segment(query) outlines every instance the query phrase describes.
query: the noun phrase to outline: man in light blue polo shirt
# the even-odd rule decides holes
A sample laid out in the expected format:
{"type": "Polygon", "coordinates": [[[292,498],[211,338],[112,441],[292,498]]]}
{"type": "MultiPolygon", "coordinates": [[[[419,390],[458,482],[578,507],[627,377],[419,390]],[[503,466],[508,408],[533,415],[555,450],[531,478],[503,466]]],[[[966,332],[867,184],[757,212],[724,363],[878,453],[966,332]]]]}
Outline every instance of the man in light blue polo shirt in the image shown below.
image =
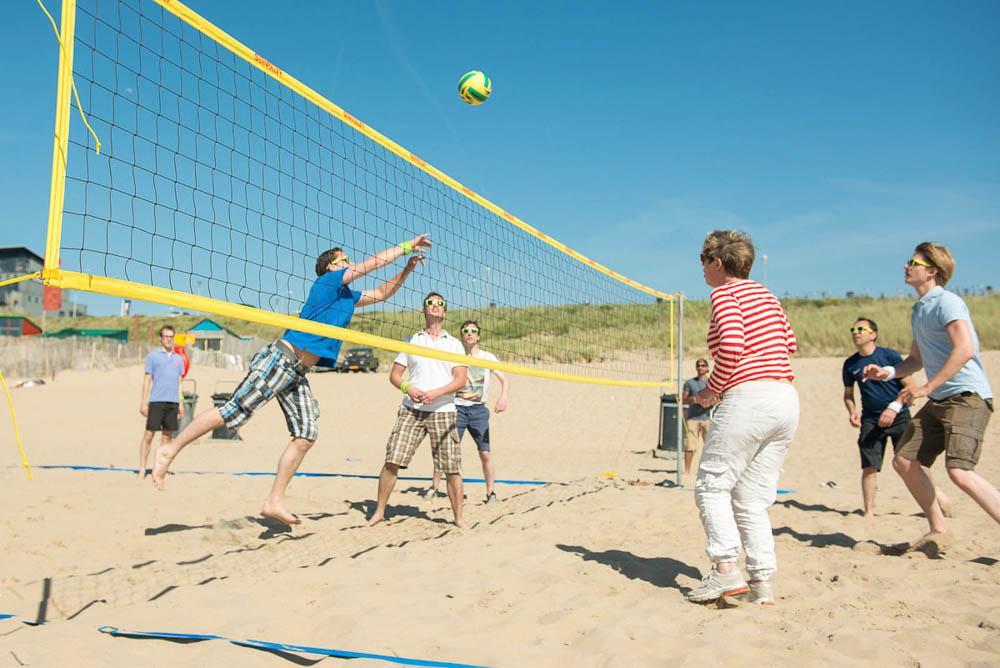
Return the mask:
{"type": "MultiPolygon", "coordinates": [[[[236,429],[246,423],[255,412],[273,398],[277,398],[292,438],[279,460],[276,477],[260,513],[290,525],[301,523],[299,519],[285,508],[284,497],[288,485],[306,454],[318,437],[319,408],[306,377],[307,370],[313,366],[335,367],[342,340],[287,329],[282,338],[266,346],[253,357],[248,373],[225,405],[200,413],[173,442],[157,448],[152,477],[157,490],[163,488],[170,463],[185,446],[202,435],[224,424],[228,429],[236,429]]],[[[316,279],[299,314],[300,318],[343,328],[350,323],[355,309],[386,300],[397,292],[419,263],[423,263],[423,253],[432,246],[427,234],[423,234],[380,252],[354,265],[341,248],[334,248],[320,254],[316,261],[316,279]],[[358,292],[349,288],[348,284],[410,253],[414,253],[401,272],[375,289],[358,292]]]]}
{"type": "Polygon", "coordinates": [[[920,465],[930,467],[943,451],[946,469],[953,482],[980,505],[994,520],[1000,523],[1000,492],[974,470],[980,456],[985,430],[993,411],[993,396],[979,353],[979,341],[966,304],[959,296],[944,289],[955,270],[955,260],[946,246],[925,241],[917,246],[913,256],[905,265],[905,282],[916,290],[919,298],[912,308],[911,323],[914,337],[909,357],[895,367],[870,365],[863,371],[867,380],[887,380],[912,374],[924,367],[928,380],[926,384],[904,388],[889,408],[898,412],[917,398],[928,397],[928,401],[912,420],[896,452],[893,465],[924,512],[929,524],[929,533],[908,545],[907,550],[944,548],[946,540],[945,518],[935,498],[934,487],[920,465]]]}
{"type": "Polygon", "coordinates": [[[161,346],[148,354],[145,363],[145,372],[140,401],[140,412],[146,419],[145,430],[140,445],[138,476],[143,479],[147,473],[147,465],[153,438],[157,431],[161,431],[161,445],[169,444],[178,427],[178,418],[184,416],[183,403],[179,401],[180,395],[180,380],[184,372],[184,362],[182,357],[174,351],[175,330],[172,326],[166,325],[159,329],[161,346]]]}

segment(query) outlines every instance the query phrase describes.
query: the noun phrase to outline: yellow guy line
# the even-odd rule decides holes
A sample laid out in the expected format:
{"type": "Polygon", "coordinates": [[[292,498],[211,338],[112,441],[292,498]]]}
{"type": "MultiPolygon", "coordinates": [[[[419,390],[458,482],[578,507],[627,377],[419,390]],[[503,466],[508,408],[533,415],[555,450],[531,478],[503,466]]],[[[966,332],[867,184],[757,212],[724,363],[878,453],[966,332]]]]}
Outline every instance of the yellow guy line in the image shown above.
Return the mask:
{"type": "Polygon", "coordinates": [[[246,321],[286,328],[341,340],[358,345],[368,346],[427,357],[460,364],[488,368],[509,373],[590,384],[626,387],[658,387],[673,388],[675,384],[662,381],[637,381],[606,379],[544,370],[513,364],[486,360],[432,349],[378,336],[303,319],[295,316],[280,314],[187,293],[115,279],[68,271],[47,273],[47,284],[69,289],[83,290],[107,295],[153,302],[232,317],[246,321]]]}
{"type": "Polygon", "coordinates": [[[4,287],[4,286],[17,283],[34,278],[41,278],[43,272],[39,271],[34,273],[11,279],[0,282],[0,287],[4,287]]]}
{"type": "Polygon", "coordinates": [[[522,221],[447,175],[353,116],[243,44],[177,0],[153,0],[159,5],[238,56],[319,107],[431,176],[522,230],[599,272],[636,289],[665,300],[673,300],[676,296],[659,291],[628,278],[598,263],[522,221]]]}
{"type": "MultiPolygon", "coordinates": [[[[80,103],[79,94],[74,80],[71,78],[72,89],[76,99],[76,102],[80,117],[94,139],[96,147],[96,154],[100,154],[101,143],[88,121],[80,103]]],[[[37,0],[37,3],[48,18],[55,32],[56,37],[61,49],[65,51],[65,47],[59,34],[59,30],[53,18],[41,0],[37,0]]]]}
{"type": "Polygon", "coordinates": [[[16,415],[14,408],[13,402],[6,384],[0,372],[0,384],[6,396],[13,422],[15,437],[20,453],[23,467],[26,469],[29,480],[33,479],[31,468],[26,456],[19,433],[16,415]]]}

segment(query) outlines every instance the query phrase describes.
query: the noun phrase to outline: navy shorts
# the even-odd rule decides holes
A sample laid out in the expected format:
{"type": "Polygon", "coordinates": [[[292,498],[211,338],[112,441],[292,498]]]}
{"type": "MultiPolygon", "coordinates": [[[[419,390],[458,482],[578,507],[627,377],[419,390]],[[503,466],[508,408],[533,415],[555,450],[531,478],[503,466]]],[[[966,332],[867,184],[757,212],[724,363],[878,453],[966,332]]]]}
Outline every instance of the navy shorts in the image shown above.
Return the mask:
{"type": "Polygon", "coordinates": [[[475,404],[470,406],[457,405],[456,427],[459,441],[463,438],[465,430],[469,431],[480,452],[490,452],[489,429],[489,409],[483,404],[475,404]]]}
{"type": "Polygon", "coordinates": [[[862,468],[873,468],[877,471],[881,471],[884,456],[884,452],[887,440],[891,439],[894,450],[898,448],[903,435],[910,422],[909,414],[902,414],[897,417],[893,424],[886,428],[879,427],[876,420],[863,419],[861,425],[858,442],[862,468]]]}

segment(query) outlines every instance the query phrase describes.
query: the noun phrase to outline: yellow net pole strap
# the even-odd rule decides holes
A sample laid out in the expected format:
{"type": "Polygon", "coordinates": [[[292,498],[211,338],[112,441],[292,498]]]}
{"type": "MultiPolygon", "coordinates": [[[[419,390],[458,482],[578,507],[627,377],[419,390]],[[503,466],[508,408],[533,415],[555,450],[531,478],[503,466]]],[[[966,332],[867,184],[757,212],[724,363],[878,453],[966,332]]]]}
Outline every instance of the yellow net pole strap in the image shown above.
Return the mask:
{"type": "MultiPolygon", "coordinates": [[[[85,112],[83,111],[75,81],[71,77],[70,82],[80,117],[95,141],[96,153],[100,154],[101,143],[98,137],[88,121],[85,112]]],[[[41,0],[37,0],[38,5],[49,19],[61,48],[61,50],[65,51],[65,46],[59,34],[59,30],[52,16],[41,0]]]]}
{"type": "Polygon", "coordinates": [[[5,393],[12,418],[15,437],[20,453],[23,467],[26,469],[29,480],[33,479],[30,465],[27,459],[19,433],[16,415],[13,402],[9,391],[1,373],[0,374],[0,385],[5,393]]]}
{"type": "Polygon", "coordinates": [[[0,288],[8,285],[14,284],[34,278],[41,278],[43,272],[39,271],[31,274],[26,275],[11,279],[0,281],[0,288]]]}
{"type": "Polygon", "coordinates": [[[110,278],[63,270],[57,273],[45,274],[46,284],[118,297],[128,298],[236,318],[242,320],[319,335],[358,345],[417,355],[464,365],[488,368],[509,373],[589,384],[625,387],[672,387],[672,383],[657,381],[620,380],[564,373],[450,353],[349,329],[329,325],[289,315],[281,314],[192,294],[110,278]]]}
{"type": "Polygon", "coordinates": [[[529,225],[473,191],[361,121],[298,80],[177,0],[154,0],[157,4],[220,45],[311,102],[424,172],[534,237],[598,271],[618,281],[654,296],[668,300],[673,299],[672,295],[664,293],[627,278],[587,257],[529,225]]]}

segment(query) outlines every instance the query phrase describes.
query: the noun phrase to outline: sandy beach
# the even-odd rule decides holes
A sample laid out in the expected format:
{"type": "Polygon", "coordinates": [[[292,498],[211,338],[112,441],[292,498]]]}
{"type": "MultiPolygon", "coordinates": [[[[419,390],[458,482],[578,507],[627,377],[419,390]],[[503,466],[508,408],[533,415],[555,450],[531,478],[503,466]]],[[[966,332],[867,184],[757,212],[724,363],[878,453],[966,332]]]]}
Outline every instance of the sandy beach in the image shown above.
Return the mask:
{"type": "MultiPolygon", "coordinates": [[[[887,460],[879,478],[878,517],[861,518],[857,441],[841,403],[840,357],[794,360],[803,418],[779,485],[788,490],[771,509],[778,553],[777,605],[767,609],[735,601],[731,607],[690,605],[683,596],[708,569],[702,529],[689,485],[673,489],[675,463],[650,456],[657,439],[658,393],[513,377],[509,412],[493,416],[491,424],[498,479],[552,481],[550,485],[498,485],[499,503],[482,504],[483,484],[466,485],[468,532],[453,528],[447,500],[420,496],[425,483],[400,480],[390,504],[389,521],[371,529],[363,526],[376,492],[375,479],[306,476],[292,481],[287,504],[304,522],[290,532],[256,515],[272,479],[184,472],[272,472],[288,436],[279,408],[272,402],[242,431],[243,441],[200,440],[179,456],[163,493],[127,472],[38,469],[30,482],[20,465],[8,414],[0,420],[3,447],[1,543],[0,612],[16,616],[0,622],[0,666],[267,666],[312,665],[319,655],[269,653],[216,640],[194,643],[110,637],[97,628],[210,634],[454,663],[497,666],[786,666],[1000,666],[1000,529],[949,481],[940,460],[933,472],[954,501],[954,545],[943,555],[885,556],[879,548],[920,536],[926,523],[887,460]]],[[[11,391],[31,464],[135,468],[143,420],[138,412],[141,366],[107,371],[67,371],[45,385],[11,391]]],[[[307,457],[301,471],[377,475],[400,395],[381,373],[368,375],[316,374],[309,377],[321,406],[320,440],[307,457]]],[[[978,470],[994,484],[1000,483],[1000,419],[992,419],[978,470]]],[[[239,380],[238,372],[196,368],[203,410],[217,381],[239,380]]],[[[482,477],[474,446],[468,436],[462,446],[466,477],[482,477]]],[[[430,476],[430,448],[425,442],[407,475],[430,476]]],[[[983,355],[994,388],[1000,388],[1000,352],[983,355]]],[[[322,665],[346,665],[346,659],[325,658],[322,665]]],[[[386,664],[354,659],[351,666],[386,664]]]]}

